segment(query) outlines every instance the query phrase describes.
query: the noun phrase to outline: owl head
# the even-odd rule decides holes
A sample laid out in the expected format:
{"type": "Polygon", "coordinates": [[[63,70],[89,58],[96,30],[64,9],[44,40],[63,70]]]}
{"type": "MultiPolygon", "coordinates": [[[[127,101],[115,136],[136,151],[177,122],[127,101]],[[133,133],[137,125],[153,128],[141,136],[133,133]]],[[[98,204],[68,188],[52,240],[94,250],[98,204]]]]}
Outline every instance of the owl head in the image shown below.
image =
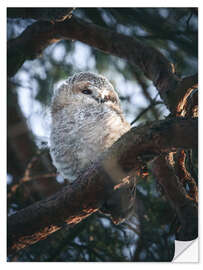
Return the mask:
{"type": "Polygon", "coordinates": [[[52,102],[52,111],[56,111],[61,108],[67,105],[79,102],[80,104],[84,102],[90,104],[112,104],[115,106],[121,107],[120,106],[119,98],[112,85],[106,78],[101,75],[98,75],[91,72],[80,72],[82,73],[77,73],[67,79],[62,85],[55,93],[52,102]]]}

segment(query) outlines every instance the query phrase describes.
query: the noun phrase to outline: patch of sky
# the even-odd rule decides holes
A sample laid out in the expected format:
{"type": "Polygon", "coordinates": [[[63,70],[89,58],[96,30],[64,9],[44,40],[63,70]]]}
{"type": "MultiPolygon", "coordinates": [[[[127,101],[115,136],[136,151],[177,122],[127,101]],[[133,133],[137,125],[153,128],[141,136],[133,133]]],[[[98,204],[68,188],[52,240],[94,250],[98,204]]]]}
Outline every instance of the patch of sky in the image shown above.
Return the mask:
{"type": "Polygon", "coordinates": [[[174,42],[169,40],[168,43],[169,48],[174,51],[177,51],[178,49],[178,48],[175,44],[174,42]]]}
{"type": "Polygon", "coordinates": [[[117,26],[117,31],[120,33],[130,36],[131,35],[133,31],[132,28],[131,28],[128,26],[123,25],[119,24],[117,26]]]}
{"type": "MultiPolygon", "coordinates": [[[[91,51],[89,47],[90,46],[85,45],[80,42],[76,42],[75,45],[75,50],[73,56],[72,54],[72,59],[75,64],[81,71],[88,70],[92,70],[95,66],[95,61],[94,57],[91,56],[91,51]]],[[[73,64],[72,62],[71,64],[73,64]]]]}
{"type": "Polygon", "coordinates": [[[107,14],[103,9],[103,13],[102,11],[101,15],[104,21],[108,24],[112,24],[116,23],[115,19],[111,16],[108,15],[110,14],[107,14]]]}
{"type": "Polygon", "coordinates": [[[131,244],[133,245],[129,245],[128,247],[124,247],[123,250],[124,257],[125,255],[129,260],[132,259],[133,255],[135,251],[135,245],[131,244]]]}
{"type": "Polygon", "coordinates": [[[138,185],[137,188],[142,194],[146,196],[148,192],[140,185],[138,185]]]}
{"type": "Polygon", "coordinates": [[[138,26],[135,27],[136,33],[136,35],[143,36],[143,37],[147,35],[148,35],[148,33],[140,27],[138,26]]]}
{"type": "Polygon", "coordinates": [[[7,174],[7,184],[11,184],[13,180],[13,176],[11,174],[7,174]]]}
{"type": "Polygon", "coordinates": [[[48,140],[50,134],[50,130],[48,124],[45,124],[46,122],[43,116],[43,112],[42,112],[40,104],[36,102],[33,103],[34,107],[33,111],[34,111],[29,118],[29,122],[28,120],[29,125],[33,132],[35,136],[36,136],[43,137],[41,138],[45,141],[49,141],[48,140]],[[36,108],[39,107],[39,109],[36,108]]]}
{"type": "Polygon", "coordinates": [[[159,48],[159,51],[168,59],[170,56],[169,52],[165,49],[163,48],[159,48]]]}
{"type": "Polygon", "coordinates": [[[190,26],[193,26],[193,28],[197,29],[198,25],[198,17],[194,15],[193,15],[190,20],[189,23],[190,26]]]}
{"type": "Polygon", "coordinates": [[[12,203],[10,209],[9,207],[8,216],[10,216],[16,213],[18,211],[14,210],[18,208],[18,205],[14,203],[12,203]]]}
{"type": "Polygon", "coordinates": [[[60,174],[56,176],[56,178],[57,182],[62,183],[64,183],[64,179],[60,174]]]}
{"type": "Polygon", "coordinates": [[[13,19],[7,18],[7,35],[8,39],[13,38],[15,38],[21,34],[29,25],[33,24],[36,20],[32,19],[27,19],[17,18],[19,19],[11,18],[13,19]]]}
{"type": "Polygon", "coordinates": [[[101,221],[104,227],[110,227],[111,225],[111,221],[109,219],[105,218],[100,218],[101,221]]]}
{"type": "MultiPolygon", "coordinates": [[[[43,140],[48,140],[49,135],[50,131],[49,124],[50,126],[50,119],[48,114],[48,110],[44,109],[42,105],[39,101],[35,100],[33,95],[31,91],[25,87],[18,87],[18,101],[20,106],[23,113],[27,119],[28,125],[31,129],[35,136],[38,136],[43,137],[43,140]]],[[[34,88],[34,80],[33,83],[33,87],[32,91],[34,88]]]]}
{"type": "MultiPolygon", "coordinates": [[[[111,81],[112,81],[116,91],[118,92],[119,96],[130,96],[130,103],[127,104],[124,102],[121,103],[121,107],[124,112],[126,119],[129,123],[133,121],[140,108],[144,108],[148,106],[149,105],[149,101],[145,98],[142,92],[142,88],[134,81],[135,82],[125,79],[126,78],[119,73],[118,73],[114,67],[113,67],[106,71],[104,75],[111,81]]],[[[152,97],[156,97],[157,91],[151,82],[149,84],[149,88],[150,94],[152,97]]],[[[122,62],[121,60],[120,65],[122,62]]]]}
{"type": "Polygon", "coordinates": [[[63,61],[66,55],[66,53],[67,53],[65,48],[63,44],[55,44],[58,45],[54,47],[52,52],[52,56],[55,61],[59,62],[63,61]]]}
{"type": "Polygon", "coordinates": [[[159,8],[158,11],[161,16],[165,18],[167,18],[169,14],[169,10],[166,8],[159,8]]]}

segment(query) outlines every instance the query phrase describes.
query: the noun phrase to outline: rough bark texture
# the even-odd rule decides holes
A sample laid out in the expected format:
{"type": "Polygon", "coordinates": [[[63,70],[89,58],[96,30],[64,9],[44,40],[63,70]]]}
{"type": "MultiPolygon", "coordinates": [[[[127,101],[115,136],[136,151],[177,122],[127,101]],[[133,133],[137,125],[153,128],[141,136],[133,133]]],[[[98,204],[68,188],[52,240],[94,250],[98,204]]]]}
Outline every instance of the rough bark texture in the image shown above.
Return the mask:
{"type": "Polygon", "coordinates": [[[196,205],[198,202],[198,190],[197,185],[194,178],[192,176],[187,170],[186,167],[186,154],[184,150],[180,150],[176,152],[175,157],[174,159],[173,157],[174,163],[174,165],[175,173],[179,179],[179,180],[184,187],[185,187],[187,183],[189,187],[189,191],[187,196],[189,196],[192,201],[193,199],[196,205]]]}
{"type": "Polygon", "coordinates": [[[119,189],[113,189],[118,183],[122,183],[119,187],[125,189],[130,183],[126,181],[127,177],[140,168],[145,160],[164,152],[174,149],[181,148],[189,149],[197,147],[197,119],[186,120],[181,118],[179,119],[171,119],[162,121],[158,121],[138,128],[133,128],[116,142],[102,157],[101,159],[90,168],[72,184],[64,188],[58,193],[42,201],[37,202],[9,217],[8,218],[8,251],[9,253],[34,243],[44,238],[51,233],[61,228],[64,223],[73,224],[77,223],[99,209],[104,201],[115,192],[119,189]]]}
{"type": "MultiPolygon", "coordinates": [[[[195,104],[194,105],[191,99],[190,101],[187,99],[191,98],[191,95],[193,92],[198,86],[198,74],[195,74],[195,75],[183,78],[181,83],[177,89],[176,90],[176,95],[171,95],[169,98],[171,105],[170,107],[174,106],[173,107],[175,110],[177,116],[181,116],[183,117],[187,115],[188,117],[189,115],[189,111],[190,111],[188,107],[191,106],[197,105],[197,103],[195,104]]],[[[197,102],[197,98],[192,100],[197,102]]],[[[190,116],[192,117],[192,115],[190,112],[190,116]]]]}

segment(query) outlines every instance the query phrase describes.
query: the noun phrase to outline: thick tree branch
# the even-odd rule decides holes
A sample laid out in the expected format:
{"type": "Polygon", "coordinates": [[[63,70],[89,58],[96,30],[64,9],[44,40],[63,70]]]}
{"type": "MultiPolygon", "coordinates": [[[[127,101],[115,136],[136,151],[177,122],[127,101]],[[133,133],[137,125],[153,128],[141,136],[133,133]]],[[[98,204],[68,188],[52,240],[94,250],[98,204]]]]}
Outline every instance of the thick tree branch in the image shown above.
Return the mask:
{"type": "Polygon", "coordinates": [[[196,89],[194,89],[191,94],[187,99],[187,101],[184,107],[185,117],[198,117],[198,90],[196,89]]]}
{"type": "Polygon", "coordinates": [[[177,151],[173,158],[177,159],[174,165],[175,173],[178,177],[180,181],[183,184],[184,188],[187,183],[189,187],[189,191],[187,193],[190,197],[196,203],[198,203],[198,189],[195,181],[189,172],[187,171],[185,162],[186,160],[186,154],[184,150],[181,150],[177,151]]]}
{"type": "Polygon", "coordinates": [[[75,224],[88,216],[98,210],[106,199],[118,190],[118,184],[122,183],[119,188],[125,188],[130,184],[127,177],[139,168],[149,155],[152,157],[158,155],[163,152],[167,152],[179,148],[188,149],[197,147],[197,119],[186,120],[181,118],[179,119],[171,119],[154,122],[138,128],[133,128],[123,136],[102,156],[100,160],[91,167],[72,184],[67,186],[54,195],[42,201],[37,202],[9,217],[8,218],[8,248],[9,252],[17,250],[43,239],[48,235],[61,228],[64,223],[75,224]]]}
{"type": "Polygon", "coordinates": [[[173,108],[173,112],[175,112],[177,116],[182,116],[183,118],[186,114],[187,113],[188,99],[191,95],[194,90],[194,89],[198,88],[198,74],[194,74],[194,75],[183,78],[179,86],[177,87],[175,95],[173,94],[175,93],[169,93],[169,103],[171,104],[170,107],[173,108]]]}
{"type": "Polygon", "coordinates": [[[145,45],[134,38],[103,28],[91,23],[89,23],[74,16],[72,18],[59,23],[44,22],[40,21],[33,24],[26,29],[18,38],[8,41],[8,75],[12,77],[27,59],[33,59],[40,55],[43,50],[49,45],[63,39],[78,40],[109,54],[115,55],[125,59],[134,66],[138,66],[149,79],[153,81],[166,105],[170,107],[174,105],[168,102],[168,96],[171,91],[173,95],[180,82],[180,80],[175,74],[174,66],[159,52],[153,48],[145,45]]]}

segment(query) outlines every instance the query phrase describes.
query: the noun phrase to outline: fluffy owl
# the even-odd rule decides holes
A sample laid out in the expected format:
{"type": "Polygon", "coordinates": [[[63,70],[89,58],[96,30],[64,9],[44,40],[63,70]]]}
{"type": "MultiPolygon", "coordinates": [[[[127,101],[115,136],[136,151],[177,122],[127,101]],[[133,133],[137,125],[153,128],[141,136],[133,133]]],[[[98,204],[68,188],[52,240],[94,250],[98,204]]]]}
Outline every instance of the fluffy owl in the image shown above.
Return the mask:
{"type": "MultiPolygon", "coordinates": [[[[81,72],[69,77],[55,93],[52,100],[51,109],[52,121],[50,143],[50,151],[53,162],[59,173],[65,178],[72,182],[86,169],[90,166],[90,164],[98,159],[100,155],[125,133],[130,129],[130,125],[125,121],[120,105],[119,98],[112,85],[105,77],[89,72],[81,72]]],[[[119,223],[125,219],[133,209],[134,199],[134,190],[125,192],[117,192],[114,197],[107,201],[103,207],[103,212],[110,215],[115,223],[119,223]]]]}

